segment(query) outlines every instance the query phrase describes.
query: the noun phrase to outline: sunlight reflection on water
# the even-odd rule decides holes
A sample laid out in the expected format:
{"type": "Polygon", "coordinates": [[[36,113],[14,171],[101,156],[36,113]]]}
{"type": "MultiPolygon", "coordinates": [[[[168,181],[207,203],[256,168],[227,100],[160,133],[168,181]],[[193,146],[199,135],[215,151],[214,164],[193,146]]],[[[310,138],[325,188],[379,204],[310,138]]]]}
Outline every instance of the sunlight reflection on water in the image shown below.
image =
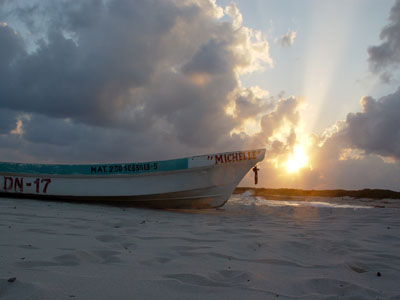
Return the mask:
{"type": "Polygon", "coordinates": [[[330,208],[340,208],[363,209],[368,209],[373,207],[365,205],[359,205],[343,203],[341,204],[332,202],[332,200],[327,197],[325,202],[323,198],[318,198],[319,201],[312,201],[306,200],[302,201],[294,200],[276,200],[266,199],[262,197],[253,196],[250,192],[244,192],[246,193],[232,195],[229,201],[230,203],[248,206],[259,206],[282,207],[286,206],[297,207],[307,207],[330,208]]]}

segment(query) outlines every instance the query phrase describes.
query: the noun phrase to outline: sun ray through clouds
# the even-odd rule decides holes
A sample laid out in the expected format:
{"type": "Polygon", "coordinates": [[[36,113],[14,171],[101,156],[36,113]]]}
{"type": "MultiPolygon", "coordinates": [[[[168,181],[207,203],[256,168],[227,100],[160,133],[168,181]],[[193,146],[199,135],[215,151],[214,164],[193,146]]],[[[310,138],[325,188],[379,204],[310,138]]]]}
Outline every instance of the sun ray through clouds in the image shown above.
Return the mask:
{"type": "Polygon", "coordinates": [[[349,29],[359,6],[361,3],[357,1],[346,2],[338,18],[337,11],[338,7],[337,3],[323,2],[316,2],[312,12],[311,11],[310,26],[311,30],[308,36],[307,57],[305,63],[305,67],[302,96],[304,97],[308,105],[306,113],[308,122],[306,123],[307,131],[312,132],[318,131],[330,125],[330,119],[325,116],[327,112],[333,110],[340,111],[339,105],[333,106],[331,95],[334,84],[334,78],[336,78],[338,72],[342,72],[339,68],[346,51],[346,46],[350,41],[350,34],[349,29]],[[327,5],[331,7],[328,10],[327,5]]]}

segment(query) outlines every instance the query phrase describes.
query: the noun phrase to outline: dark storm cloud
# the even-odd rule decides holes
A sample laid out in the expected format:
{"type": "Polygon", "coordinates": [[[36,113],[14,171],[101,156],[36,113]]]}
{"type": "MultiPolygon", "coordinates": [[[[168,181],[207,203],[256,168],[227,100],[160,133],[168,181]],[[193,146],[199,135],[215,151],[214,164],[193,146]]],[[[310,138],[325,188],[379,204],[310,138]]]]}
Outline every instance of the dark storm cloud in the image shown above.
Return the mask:
{"type": "MultiPolygon", "coordinates": [[[[0,135],[0,156],[8,160],[26,162],[42,162],[53,163],[102,162],[107,163],[158,160],[188,156],[193,154],[194,149],[179,143],[176,136],[167,134],[160,135],[158,129],[153,129],[149,131],[132,133],[131,131],[120,129],[99,127],[73,122],[67,119],[63,120],[36,115],[24,121],[22,130],[24,131],[23,135],[14,134],[6,135],[0,135]]],[[[196,152],[204,154],[208,152],[196,152]]]]}
{"type": "MultiPolygon", "coordinates": [[[[13,65],[16,61],[23,53],[23,41],[14,30],[5,24],[0,24],[0,85],[0,89],[5,89],[6,80],[10,77],[12,71],[13,65]]],[[[6,95],[3,94],[3,100],[6,95]]]]}
{"type": "MultiPolygon", "coordinates": [[[[394,93],[383,97],[377,100],[369,96],[365,96],[361,100],[362,111],[355,113],[349,113],[345,121],[338,122],[336,128],[331,132],[323,143],[323,151],[319,154],[324,156],[321,160],[329,160],[329,157],[339,158],[343,151],[354,150],[362,150],[361,155],[355,155],[359,158],[365,155],[378,155],[396,160],[400,160],[400,120],[399,116],[400,108],[400,88],[394,93]]],[[[315,143],[322,143],[320,141],[315,143]]]]}
{"type": "Polygon", "coordinates": [[[383,29],[380,34],[380,38],[383,42],[378,46],[373,46],[368,48],[369,60],[371,70],[375,73],[380,74],[381,79],[386,82],[390,80],[392,73],[398,67],[400,63],[400,0],[396,0],[396,1],[390,12],[389,22],[383,29]]]}
{"type": "Polygon", "coordinates": [[[192,58],[188,64],[183,67],[184,72],[189,74],[193,73],[197,73],[218,74],[225,73],[231,69],[231,61],[235,58],[232,52],[229,48],[230,45],[223,41],[219,41],[215,39],[212,39],[205,44],[200,47],[200,48],[192,58]]]}
{"type": "Polygon", "coordinates": [[[157,7],[168,15],[168,9],[149,1],[139,3],[130,1],[112,2],[108,8],[101,1],[90,1],[77,4],[68,1],[61,7],[63,11],[61,15],[53,17],[46,40],[39,43],[35,52],[18,60],[11,70],[15,75],[11,78],[5,78],[2,93],[7,99],[1,103],[8,108],[42,113],[50,116],[65,117],[73,117],[83,122],[98,124],[106,124],[114,122],[113,113],[124,105],[127,100],[129,89],[147,84],[158,63],[163,63],[161,37],[171,26],[165,19],[150,15],[157,7]],[[75,39],[65,34],[66,29],[75,39]],[[150,27],[150,21],[158,21],[150,27]],[[133,9],[140,4],[140,9],[133,9]]]}
{"type": "MultiPolygon", "coordinates": [[[[13,65],[15,61],[22,52],[23,42],[21,38],[9,27],[5,24],[0,24],[0,90],[6,88],[7,79],[10,75],[13,65]]],[[[0,134],[5,134],[9,132],[16,127],[17,117],[18,112],[8,109],[4,109],[2,103],[7,100],[8,95],[6,94],[0,93],[0,134]]]]}
{"type": "Polygon", "coordinates": [[[23,123],[24,138],[27,142],[40,143],[48,145],[53,145],[64,146],[76,143],[80,138],[84,137],[83,130],[74,124],[71,120],[67,119],[54,119],[46,117],[42,115],[33,115],[23,123]]]}
{"type": "Polygon", "coordinates": [[[371,97],[365,97],[361,99],[362,112],[358,113],[352,113],[348,114],[346,122],[348,126],[343,130],[347,136],[352,147],[358,148],[366,151],[366,153],[372,153],[395,158],[400,160],[400,119],[399,115],[400,109],[400,88],[394,93],[376,100],[371,97]]]}
{"type": "Polygon", "coordinates": [[[16,128],[17,120],[17,112],[13,111],[0,109],[0,135],[3,134],[7,134],[11,131],[16,128]]]}
{"type": "Polygon", "coordinates": [[[119,153],[119,157],[144,157],[158,149],[163,149],[163,155],[193,154],[193,149],[224,150],[228,147],[244,147],[253,140],[245,134],[231,136],[232,130],[240,127],[247,118],[259,118],[275,109],[272,99],[266,106],[266,98],[240,86],[239,75],[272,63],[267,42],[250,29],[242,26],[240,11],[231,5],[228,11],[233,21],[219,20],[224,10],[212,1],[113,1],[87,0],[83,1],[59,1],[7,2],[1,15],[5,23],[0,28],[0,65],[0,110],[11,112],[1,122],[2,138],[0,146],[15,147],[20,153],[29,152],[29,157],[47,157],[61,161],[76,160],[80,153],[80,161],[88,157],[94,160],[105,160],[112,153],[119,153]],[[233,101],[238,112],[235,116],[226,113],[226,107],[233,101]],[[20,127],[15,131],[17,121],[20,127]]]}

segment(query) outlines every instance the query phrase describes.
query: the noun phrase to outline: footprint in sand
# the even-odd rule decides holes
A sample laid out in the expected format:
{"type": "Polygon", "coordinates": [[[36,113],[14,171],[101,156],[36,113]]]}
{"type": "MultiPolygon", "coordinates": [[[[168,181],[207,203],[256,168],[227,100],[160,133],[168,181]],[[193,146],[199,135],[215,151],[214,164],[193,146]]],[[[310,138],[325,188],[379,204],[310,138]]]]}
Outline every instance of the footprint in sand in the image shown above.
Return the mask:
{"type": "Polygon", "coordinates": [[[107,243],[122,242],[122,239],[120,237],[113,235],[100,235],[98,236],[94,237],[99,241],[107,243]]]}
{"type": "Polygon", "coordinates": [[[199,286],[218,287],[229,287],[248,284],[251,278],[251,274],[247,272],[243,271],[235,270],[222,270],[218,272],[210,274],[209,276],[202,276],[202,275],[186,273],[165,275],[165,277],[178,280],[179,281],[186,284],[190,284],[199,286]]]}

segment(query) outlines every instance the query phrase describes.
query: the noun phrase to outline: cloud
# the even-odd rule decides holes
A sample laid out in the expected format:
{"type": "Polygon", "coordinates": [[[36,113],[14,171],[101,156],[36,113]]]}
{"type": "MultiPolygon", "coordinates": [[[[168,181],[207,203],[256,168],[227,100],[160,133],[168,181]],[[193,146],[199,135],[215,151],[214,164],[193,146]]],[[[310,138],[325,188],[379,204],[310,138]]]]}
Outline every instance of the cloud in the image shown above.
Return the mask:
{"type": "Polygon", "coordinates": [[[290,97],[286,99],[280,99],[272,112],[263,116],[261,122],[262,132],[261,130],[260,136],[267,138],[272,137],[277,130],[279,130],[286,125],[289,126],[289,130],[291,131],[296,128],[299,122],[300,118],[299,112],[298,108],[300,103],[299,100],[294,97],[290,97]]]}
{"type": "Polygon", "coordinates": [[[3,21],[0,27],[0,41],[2,46],[0,48],[0,76],[6,76],[9,69],[14,60],[23,53],[22,46],[23,48],[23,42],[21,38],[17,35],[15,31],[11,28],[3,21]]]}
{"type": "Polygon", "coordinates": [[[337,122],[331,129],[326,131],[323,135],[316,137],[313,147],[318,150],[315,152],[317,159],[316,165],[323,165],[326,161],[343,162],[353,160],[361,161],[365,158],[377,157],[379,161],[384,161],[386,165],[396,164],[400,168],[400,120],[397,115],[400,110],[400,87],[396,92],[385,96],[377,100],[369,96],[363,97],[360,102],[363,111],[355,113],[349,113],[344,121],[337,122]]]}
{"type": "MultiPolygon", "coordinates": [[[[400,182],[400,135],[400,120],[397,115],[400,110],[400,90],[376,100],[368,96],[361,98],[361,112],[349,113],[344,121],[340,121],[321,135],[313,135],[308,146],[309,163],[310,167],[303,170],[300,176],[285,177],[286,186],[314,189],[332,189],[341,188],[350,189],[379,188],[399,190],[400,182]]],[[[282,178],[277,177],[271,183],[277,187],[281,186],[282,178]]]]}
{"type": "Polygon", "coordinates": [[[363,150],[367,153],[376,154],[394,158],[400,161],[400,120],[399,116],[400,108],[400,88],[394,93],[377,100],[371,97],[363,97],[361,100],[362,112],[348,114],[346,121],[347,126],[342,132],[348,139],[350,146],[356,148],[363,150]]]}
{"type": "Polygon", "coordinates": [[[9,133],[14,129],[15,129],[17,122],[17,112],[4,109],[0,109],[0,135],[9,133]]]}
{"type": "Polygon", "coordinates": [[[235,3],[232,3],[226,7],[225,10],[226,14],[230,16],[231,17],[233,21],[232,24],[234,28],[240,28],[243,20],[242,15],[237,7],[235,3]]]}
{"type": "MultiPolygon", "coordinates": [[[[361,112],[349,113],[344,121],[339,121],[333,126],[321,134],[313,134],[307,137],[301,136],[297,130],[301,123],[299,110],[300,106],[299,100],[293,97],[283,98],[273,105],[273,109],[267,114],[262,117],[262,130],[255,140],[264,140],[269,149],[265,159],[260,165],[260,181],[263,186],[273,188],[332,189],[354,189],[375,188],[399,190],[400,184],[400,119],[397,115],[400,111],[400,88],[393,93],[377,99],[367,96],[361,99],[361,112]],[[293,150],[299,144],[304,148],[308,158],[308,164],[297,173],[288,173],[285,165],[293,150]]],[[[248,174],[242,184],[246,186],[252,185],[254,181],[252,174],[248,174]]]]}
{"type": "Polygon", "coordinates": [[[294,43],[295,38],[297,34],[296,31],[291,30],[287,30],[289,31],[284,35],[283,35],[276,40],[276,42],[280,44],[283,47],[291,47],[294,43]]]}
{"type": "Polygon", "coordinates": [[[377,46],[372,46],[368,48],[369,59],[370,68],[372,72],[379,74],[382,81],[386,82],[390,81],[393,74],[400,64],[400,0],[396,0],[395,4],[391,9],[389,18],[389,22],[383,29],[380,34],[381,44],[377,46]]]}
{"type": "Polygon", "coordinates": [[[252,87],[239,89],[233,95],[233,102],[235,106],[233,112],[238,118],[240,120],[257,117],[261,112],[267,112],[272,110],[277,103],[276,103],[269,97],[267,92],[256,86],[252,87]]]}
{"type": "Polygon", "coordinates": [[[315,143],[323,144],[322,148],[325,148],[324,153],[329,156],[344,160],[351,158],[359,159],[365,156],[372,155],[380,156],[392,161],[400,161],[400,120],[398,116],[400,109],[400,87],[395,93],[384,96],[377,100],[369,96],[362,97],[360,101],[362,111],[348,114],[345,121],[340,121],[330,129],[326,130],[324,134],[319,137],[320,140],[315,143]]]}
{"type": "MultiPolygon", "coordinates": [[[[0,152],[4,160],[11,159],[38,161],[93,161],[157,159],[243,148],[254,145],[262,147],[271,142],[270,135],[289,123],[294,127],[297,121],[297,114],[283,111],[296,110],[294,99],[275,99],[259,87],[242,87],[239,75],[264,69],[272,65],[273,61],[269,54],[269,44],[260,33],[243,25],[241,13],[233,3],[224,9],[211,0],[163,1],[105,1],[87,0],[77,2],[63,1],[36,1],[31,4],[23,2],[4,5],[2,17],[8,25],[0,27],[0,113],[3,117],[0,122],[0,152]],[[260,131],[255,135],[247,133],[245,123],[252,121],[260,131]],[[227,106],[235,107],[235,114],[228,113],[227,106]],[[222,20],[224,11],[229,18],[222,20]]],[[[284,136],[281,143],[287,142],[284,136]]]]}

